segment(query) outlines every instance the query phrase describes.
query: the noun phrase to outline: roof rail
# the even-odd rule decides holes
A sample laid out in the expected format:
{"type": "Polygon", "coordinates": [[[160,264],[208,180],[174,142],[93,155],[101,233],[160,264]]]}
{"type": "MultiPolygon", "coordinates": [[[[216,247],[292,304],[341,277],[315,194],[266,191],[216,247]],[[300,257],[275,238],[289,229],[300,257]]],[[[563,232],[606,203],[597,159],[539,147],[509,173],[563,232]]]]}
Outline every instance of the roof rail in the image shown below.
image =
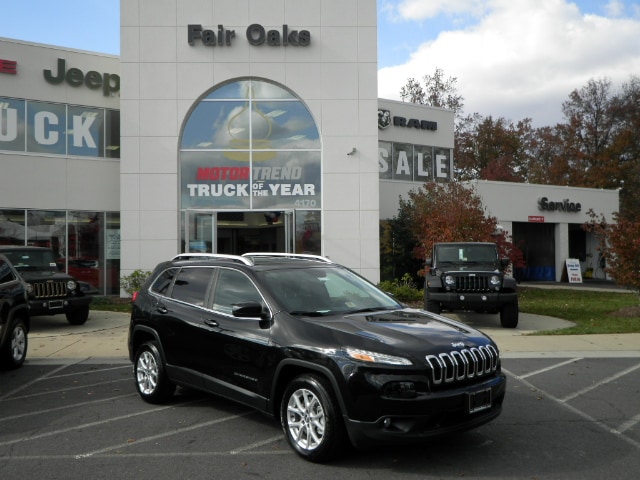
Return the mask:
{"type": "Polygon", "coordinates": [[[243,256],[226,254],[204,253],[193,252],[191,253],[184,253],[176,255],[172,260],[174,261],[179,260],[191,260],[211,258],[216,259],[225,259],[242,263],[249,266],[253,266],[254,264],[252,260],[243,256]]]}
{"type": "Polygon", "coordinates": [[[310,254],[280,253],[282,252],[250,252],[242,255],[242,257],[259,258],[277,257],[297,259],[303,259],[320,261],[326,263],[334,263],[328,258],[323,256],[310,254]]]}

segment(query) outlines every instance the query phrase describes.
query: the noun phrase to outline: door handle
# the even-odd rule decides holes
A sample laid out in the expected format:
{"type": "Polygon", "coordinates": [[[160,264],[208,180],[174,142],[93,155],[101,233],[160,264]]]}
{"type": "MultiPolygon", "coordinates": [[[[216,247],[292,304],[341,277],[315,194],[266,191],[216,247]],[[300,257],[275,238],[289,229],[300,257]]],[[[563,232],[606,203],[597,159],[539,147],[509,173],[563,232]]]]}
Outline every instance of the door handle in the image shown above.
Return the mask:
{"type": "Polygon", "coordinates": [[[217,321],[213,319],[207,319],[203,322],[208,326],[213,327],[219,327],[219,325],[217,321]]]}
{"type": "Polygon", "coordinates": [[[168,311],[167,307],[163,305],[158,305],[157,307],[157,311],[162,314],[166,314],[168,311]]]}

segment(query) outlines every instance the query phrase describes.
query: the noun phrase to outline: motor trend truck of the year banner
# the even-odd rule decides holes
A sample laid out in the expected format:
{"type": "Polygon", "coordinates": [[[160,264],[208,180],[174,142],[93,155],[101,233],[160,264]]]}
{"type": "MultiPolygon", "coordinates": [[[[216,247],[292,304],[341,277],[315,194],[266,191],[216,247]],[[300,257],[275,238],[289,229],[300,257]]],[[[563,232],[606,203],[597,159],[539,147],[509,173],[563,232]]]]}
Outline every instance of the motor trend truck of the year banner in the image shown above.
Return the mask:
{"type": "Polygon", "coordinates": [[[206,207],[219,208],[250,208],[254,209],[273,208],[320,208],[321,191],[319,170],[310,164],[305,167],[298,165],[278,165],[238,166],[229,164],[217,166],[200,166],[190,169],[189,179],[183,170],[182,189],[182,208],[206,207]]]}

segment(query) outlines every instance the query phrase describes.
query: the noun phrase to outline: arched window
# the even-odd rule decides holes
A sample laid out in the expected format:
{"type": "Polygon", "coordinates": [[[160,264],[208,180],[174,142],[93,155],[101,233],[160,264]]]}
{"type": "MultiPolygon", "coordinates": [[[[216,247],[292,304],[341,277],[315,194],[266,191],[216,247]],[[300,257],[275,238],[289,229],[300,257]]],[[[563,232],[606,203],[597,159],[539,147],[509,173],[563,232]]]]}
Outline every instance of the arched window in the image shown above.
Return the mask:
{"type": "Polygon", "coordinates": [[[252,78],[232,81],[216,87],[196,104],[185,121],[180,142],[180,210],[195,209],[273,210],[296,209],[312,210],[321,208],[321,145],[319,131],[313,118],[305,104],[288,90],[270,81],[252,78]]]}

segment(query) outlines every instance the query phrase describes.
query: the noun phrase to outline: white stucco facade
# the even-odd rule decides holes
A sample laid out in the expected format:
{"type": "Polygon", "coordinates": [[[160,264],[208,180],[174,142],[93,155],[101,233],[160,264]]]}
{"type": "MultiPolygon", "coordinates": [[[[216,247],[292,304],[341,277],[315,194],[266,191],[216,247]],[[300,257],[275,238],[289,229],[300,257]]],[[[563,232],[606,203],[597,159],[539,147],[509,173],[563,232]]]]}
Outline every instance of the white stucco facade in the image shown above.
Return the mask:
{"type": "Polygon", "coordinates": [[[322,253],[376,281],[379,274],[378,222],[379,218],[377,149],[378,135],[375,117],[378,106],[377,91],[377,49],[376,4],[374,0],[343,1],[337,0],[210,0],[197,2],[177,0],[135,0],[121,3],[121,71],[122,159],[121,163],[122,273],[126,274],[138,268],[150,269],[160,260],[176,254],[178,248],[181,228],[178,215],[178,169],[177,156],[181,131],[186,117],[201,96],[215,86],[237,78],[267,79],[289,89],[307,105],[320,131],[322,150],[322,253]],[[282,33],[284,24],[290,29],[309,31],[311,40],[308,46],[255,46],[246,41],[245,30],[254,23],[282,33]],[[198,41],[191,45],[187,41],[187,27],[191,23],[216,32],[219,24],[236,33],[230,45],[207,46],[198,41]]]}

